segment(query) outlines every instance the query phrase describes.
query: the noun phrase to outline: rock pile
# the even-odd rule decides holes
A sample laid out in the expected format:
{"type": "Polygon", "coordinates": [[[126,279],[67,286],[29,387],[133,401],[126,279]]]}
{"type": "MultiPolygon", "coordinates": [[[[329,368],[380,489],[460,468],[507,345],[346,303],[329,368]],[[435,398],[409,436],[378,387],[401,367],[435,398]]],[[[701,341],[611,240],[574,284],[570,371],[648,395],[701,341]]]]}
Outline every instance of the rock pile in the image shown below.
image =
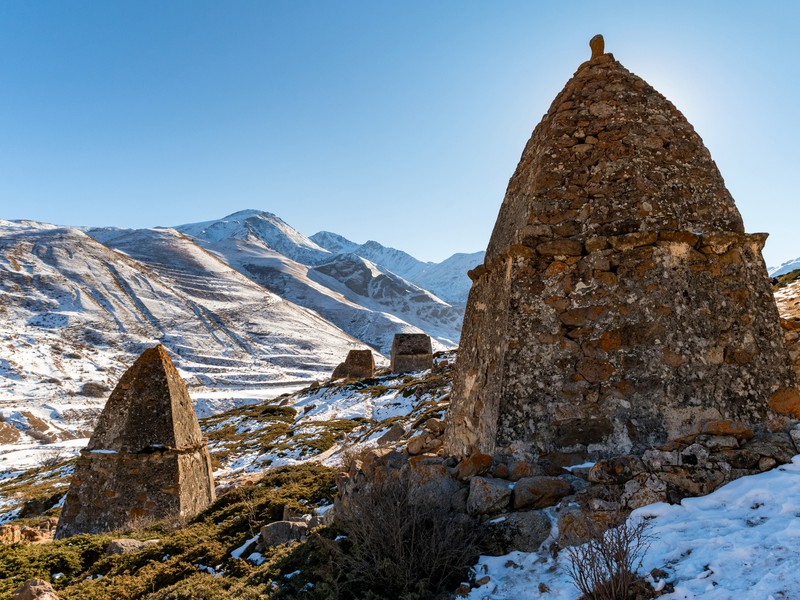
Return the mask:
{"type": "Polygon", "coordinates": [[[395,334],[391,350],[391,373],[402,373],[430,369],[433,365],[433,355],[431,337],[425,334],[395,334]]]}
{"type": "Polygon", "coordinates": [[[191,516],[206,507],[215,497],[210,458],[186,386],[163,347],[159,345],[144,352],[123,376],[109,398],[87,447],[81,452],[54,537],[62,538],[81,533],[97,533],[134,525],[138,522],[178,516],[191,516]]]}
{"type": "Polygon", "coordinates": [[[514,550],[535,551],[548,539],[562,547],[585,538],[589,532],[582,530],[588,520],[600,524],[614,522],[636,508],[656,502],[678,502],[683,498],[707,494],[734,479],[770,469],[789,460],[800,451],[800,428],[786,430],[784,421],[775,421],[776,432],[764,427],[754,431],[740,421],[717,420],[704,422],[696,432],[663,445],[646,450],[642,456],[623,455],[574,468],[564,468],[547,460],[523,459],[509,454],[492,456],[478,452],[461,459],[446,456],[436,432],[443,424],[425,423],[425,432],[412,437],[404,447],[373,449],[351,464],[349,470],[339,475],[337,507],[382,478],[409,474],[416,478],[418,488],[435,494],[454,511],[478,519],[482,554],[502,555],[514,550]]]}
{"type": "Polygon", "coordinates": [[[729,419],[758,424],[777,412],[800,403],[761,252],[767,234],[746,234],[737,208],[699,135],[669,101],[605,52],[581,65],[532,134],[509,186],[487,249],[485,263],[475,269],[462,332],[446,438],[448,451],[461,457],[471,452],[529,454],[557,462],[573,462],[642,451],[692,432],[706,419],[729,419]]]}
{"type": "Polygon", "coordinates": [[[370,378],[374,376],[375,368],[374,358],[371,350],[367,349],[363,350],[350,350],[344,362],[339,364],[334,370],[331,378],[334,380],[347,378],[360,379],[370,378]]]}
{"type": "Polygon", "coordinates": [[[12,544],[20,542],[40,543],[52,540],[59,520],[53,517],[48,517],[37,524],[33,527],[29,526],[22,526],[11,524],[0,525],[0,543],[7,544],[12,544]]]}

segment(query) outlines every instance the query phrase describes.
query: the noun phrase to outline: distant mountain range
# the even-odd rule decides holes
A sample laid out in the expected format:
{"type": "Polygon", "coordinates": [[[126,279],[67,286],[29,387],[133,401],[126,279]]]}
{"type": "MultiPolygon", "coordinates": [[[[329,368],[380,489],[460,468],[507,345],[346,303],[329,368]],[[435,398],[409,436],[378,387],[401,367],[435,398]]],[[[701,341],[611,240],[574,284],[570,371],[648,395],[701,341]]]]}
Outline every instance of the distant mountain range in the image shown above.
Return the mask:
{"type": "Polygon", "coordinates": [[[483,261],[483,253],[458,254],[440,263],[427,263],[373,241],[360,245],[328,231],[308,238],[271,213],[248,210],[214,221],[153,229],[69,228],[29,221],[0,221],[0,413],[24,430],[41,421],[76,431],[86,421],[86,414],[102,405],[112,385],[140,351],[159,342],[167,347],[190,385],[202,416],[247,399],[262,397],[327,376],[349,349],[367,346],[387,355],[394,333],[423,331],[431,335],[438,350],[457,344],[469,282],[466,271],[483,261]]]}
{"type": "Polygon", "coordinates": [[[794,259],[786,261],[777,267],[773,267],[768,269],[769,275],[773,277],[777,277],[784,274],[791,272],[791,271],[800,269],[800,257],[794,259]]]}

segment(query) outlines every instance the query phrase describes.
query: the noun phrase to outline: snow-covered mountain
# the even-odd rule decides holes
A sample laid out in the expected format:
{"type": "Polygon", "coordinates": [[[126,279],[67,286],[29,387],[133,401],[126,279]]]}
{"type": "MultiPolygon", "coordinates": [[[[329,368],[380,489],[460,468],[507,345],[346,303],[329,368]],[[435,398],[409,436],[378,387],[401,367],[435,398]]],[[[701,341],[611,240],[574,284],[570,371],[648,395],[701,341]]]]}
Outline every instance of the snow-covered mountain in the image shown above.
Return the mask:
{"type": "Polygon", "coordinates": [[[254,210],[242,210],[217,220],[183,225],[176,228],[185,234],[210,242],[218,242],[230,239],[257,239],[264,243],[268,248],[302,264],[316,264],[325,261],[331,253],[297,231],[275,215],[269,212],[254,210]]]}
{"type": "Polygon", "coordinates": [[[0,339],[6,348],[0,361],[0,413],[25,431],[38,422],[39,429],[61,437],[60,426],[77,432],[101,405],[118,378],[144,348],[159,342],[166,345],[189,384],[201,415],[253,398],[263,398],[328,375],[350,348],[368,345],[387,355],[394,333],[424,331],[433,337],[436,350],[457,346],[466,290],[451,303],[395,272],[430,277],[431,287],[448,282],[455,288],[473,265],[469,255],[457,255],[439,264],[420,262],[405,253],[373,243],[359,245],[333,233],[316,235],[321,244],[301,234],[272,213],[248,210],[217,220],[171,228],[132,230],[113,228],[67,228],[29,221],[0,221],[0,339]],[[392,266],[374,262],[365,253],[392,266]]]}
{"type": "MultiPolygon", "coordinates": [[[[255,211],[242,211],[216,221],[180,226],[176,228],[190,237],[198,244],[250,278],[278,295],[315,311],[348,333],[388,355],[394,333],[424,331],[437,340],[436,349],[457,346],[464,309],[449,304],[430,292],[406,280],[384,264],[368,260],[359,253],[351,253],[347,249],[361,247],[333,233],[317,234],[317,241],[305,237],[273,214],[255,211]]],[[[403,254],[411,261],[424,265],[409,255],[403,254]]]]}
{"type": "Polygon", "coordinates": [[[777,277],[786,273],[788,273],[794,270],[800,269],[800,257],[794,259],[786,261],[777,267],[773,267],[768,270],[770,276],[777,277]]]}
{"type": "Polygon", "coordinates": [[[372,240],[360,245],[334,233],[323,231],[311,236],[311,240],[320,246],[334,252],[345,252],[358,255],[411,282],[422,288],[430,291],[443,300],[454,306],[463,308],[471,286],[471,281],[467,275],[468,271],[483,262],[485,252],[465,253],[458,253],[439,263],[423,262],[400,250],[382,245],[372,240]]]}
{"type": "Polygon", "coordinates": [[[79,230],[34,223],[0,221],[0,338],[4,349],[0,365],[0,411],[8,419],[23,410],[33,410],[36,419],[69,421],[74,416],[76,427],[84,422],[83,413],[99,407],[121,374],[142,350],[159,342],[167,347],[201,403],[201,414],[219,397],[237,397],[235,390],[250,389],[263,398],[269,388],[280,390],[326,376],[350,349],[364,345],[315,313],[286,301],[245,277],[174,230],[93,230],[94,238],[79,230]]]}

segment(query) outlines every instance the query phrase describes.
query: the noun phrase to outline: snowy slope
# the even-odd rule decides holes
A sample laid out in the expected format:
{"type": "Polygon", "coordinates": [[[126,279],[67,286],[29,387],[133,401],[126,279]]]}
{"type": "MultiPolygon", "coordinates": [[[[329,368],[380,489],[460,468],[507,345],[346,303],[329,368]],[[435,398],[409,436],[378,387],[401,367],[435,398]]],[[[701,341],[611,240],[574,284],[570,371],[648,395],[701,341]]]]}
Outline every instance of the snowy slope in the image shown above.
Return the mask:
{"type": "Polygon", "coordinates": [[[269,248],[291,259],[304,264],[317,264],[328,259],[331,253],[294,229],[274,214],[255,210],[243,210],[217,220],[178,226],[176,229],[195,238],[199,238],[209,242],[216,242],[232,239],[246,240],[250,238],[260,240],[269,248]]]}
{"type": "MultiPolygon", "coordinates": [[[[308,252],[315,244],[281,221],[280,231],[263,223],[275,223],[274,215],[249,211],[223,218],[218,222],[184,225],[177,229],[242,273],[274,293],[315,311],[348,333],[388,355],[394,333],[425,331],[438,342],[437,349],[456,346],[459,337],[463,311],[451,306],[434,295],[403,279],[382,266],[370,263],[353,254],[334,254],[327,250],[308,252]],[[287,253],[286,248],[295,248],[287,253]]],[[[323,239],[335,248],[346,247],[353,243],[333,234],[323,239]]]]}
{"type": "Polygon", "coordinates": [[[310,236],[310,239],[317,244],[335,254],[344,253],[350,253],[355,251],[360,245],[340,235],[332,232],[322,231],[310,236]]]}
{"type": "MultiPolygon", "coordinates": [[[[645,575],[654,569],[660,569],[668,573],[663,582],[655,581],[655,587],[673,586],[674,591],[659,597],[665,600],[760,600],[797,599],[800,594],[800,456],[796,456],[792,463],[764,473],[737,479],[705,497],[684,499],[680,505],[656,504],[640,508],[632,514],[631,519],[649,519],[652,542],[639,573],[645,575]]],[[[482,557],[475,569],[477,578],[490,577],[489,582],[469,593],[470,600],[531,600],[544,597],[554,600],[576,600],[580,595],[566,574],[566,555],[562,552],[554,559],[549,552],[533,553],[515,552],[501,557],[482,557]],[[543,596],[539,591],[540,583],[550,590],[543,596]]]]}
{"type": "Polygon", "coordinates": [[[457,253],[440,263],[432,263],[412,280],[416,284],[435,293],[440,298],[456,306],[465,306],[472,282],[466,273],[484,262],[485,251],[472,253],[457,253]]]}
{"type": "Polygon", "coordinates": [[[777,277],[786,273],[788,273],[794,270],[800,269],[800,256],[798,258],[787,261],[783,263],[777,267],[773,267],[768,270],[769,275],[773,277],[777,277]]]}
{"type": "Polygon", "coordinates": [[[99,408],[123,371],[144,348],[163,342],[192,387],[193,396],[201,401],[201,412],[210,409],[216,395],[237,398],[242,389],[261,397],[327,375],[349,350],[361,344],[312,312],[285,301],[235,271],[174,230],[149,230],[134,232],[104,229],[94,233],[123,252],[111,249],[79,230],[38,224],[0,222],[0,340],[5,348],[0,364],[0,410],[5,416],[35,407],[36,416],[83,428],[87,415],[99,408]]]}
{"type": "Polygon", "coordinates": [[[349,300],[344,296],[309,278],[310,267],[292,260],[268,248],[259,240],[251,238],[246,240],[232,238],[215,242],[196,239],[197,243],[255,282],[279,296],[300,305],[310,308],[351,335],[383,353],[388,353],[394,333],[405,333],[420,332],[421,330],[385,312],[369,309],[349,300]]]}
{"type": "Polygon", "coordinates": [[[457,345],[464,313],[425,290],[356,254],[339,254],[326,263],[316,266],[308,272],[310,278],[341,294],[350,300],[373,310],[383,311],[395,316],[427,333],[446,347],[453,347],[457,345]]]}
{"type": "Polygon", "coordinates": [[[485,252],[465,253],[458,253],[439,263],[420,261],[407,253],[394,248],[386,247],[375,241],[370,241],[359,245],[337,234],[329,232],[319,232],[309,238],[319,245],[333,252],[356,254],[434,294],[453,306],[464,307],[471,285],[467,272],[483,262],[485,252]]]}

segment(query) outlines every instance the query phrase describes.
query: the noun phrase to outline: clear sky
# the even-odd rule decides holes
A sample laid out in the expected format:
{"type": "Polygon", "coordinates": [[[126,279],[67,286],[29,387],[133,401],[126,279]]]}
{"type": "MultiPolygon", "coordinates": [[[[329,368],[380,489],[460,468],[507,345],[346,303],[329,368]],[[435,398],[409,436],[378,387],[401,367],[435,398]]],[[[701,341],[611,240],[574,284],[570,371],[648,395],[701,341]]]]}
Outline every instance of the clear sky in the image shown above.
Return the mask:
{"type": "Polygon", "coordinates": [[[747,230],[772,233],[764,254],[770,266],[800,255],[796,231],[800,150],[797,105],[800,98],[800,1],[773,1],[566,2],[437,0],[391,1],[97,0],[3,0],[0,4],[0,218],[27,218],[69,225],[144,227],[214,219],[247,207],[272,211],[307,235],[326,228],[360,242],[372,238],[430,261],[485,248],[509,179],[531,131],[578,65],[589,57],[588,39],[604,33],[607,51],[673,101],[704,138],[743,214],[747,230]]]}

